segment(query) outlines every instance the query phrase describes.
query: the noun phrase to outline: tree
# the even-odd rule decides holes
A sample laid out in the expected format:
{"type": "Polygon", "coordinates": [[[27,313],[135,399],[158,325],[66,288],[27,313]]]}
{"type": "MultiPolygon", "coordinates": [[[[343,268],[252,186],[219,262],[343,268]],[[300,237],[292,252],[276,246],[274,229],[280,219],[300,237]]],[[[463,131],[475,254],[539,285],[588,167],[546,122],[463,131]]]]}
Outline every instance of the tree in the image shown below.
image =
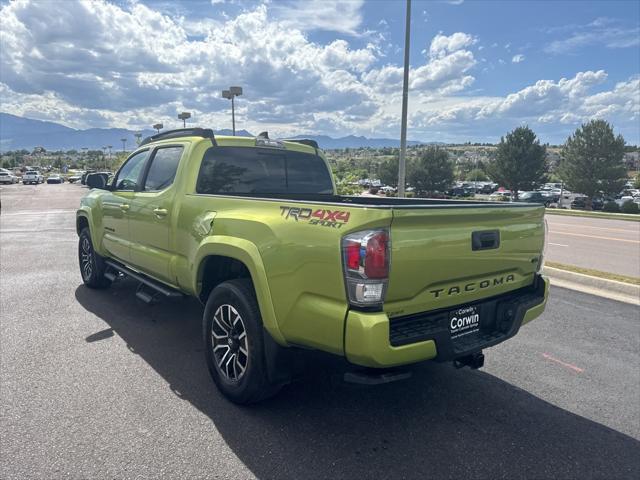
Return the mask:
{"type": "Polygon", "coordinates": [[[529,127],[523,126],[515,129],[502,138],[497,147],[495,160],[488,168],[488,173],[492,180],[512,191],[516,199],[518,190],[530,190],[543,181],[547,170],[546,159],[546,147],[541,145],[535,134],[529,127]]]}
{"type": "Polygon", "coordinates": [[[429,194],[437,191],[443,192],[450,188],[454,181],[454,168],[447,151],[438,147],[432,146],[421,152],[418,158],[408,164],[407,178],[408,182],[419,192],[429,194]]]}
{"type": "Polygon", "coordinates": [[[488,179],[487,175],[486,175],[482,169],[478,168],[479,169],[474,169],[469,171],[465,176],[465,180],[468,181],[487,181],[488,179]]]}
{"type": "Polygon", "coordinates": [[[562,158],[559,168],[559,173],[570,190],[584,194],[588,197],[586,208],[591,211],[591,199],[601,192],[606,195],[617,194],[627,180],[627,173],[623,162],[625,142],[621,135],[615,137],[613,129],[609,123],[603,120],[593,120],[579,128],[568,138],[562,150],[562,158]]]}
{"type": "Polygon", "coordinates": [[[383,184],[391,186],[396,187],[398,182],[398,157],[393,158],[389,159],[382,162],[378,165],[378,176],[383,184]]]}

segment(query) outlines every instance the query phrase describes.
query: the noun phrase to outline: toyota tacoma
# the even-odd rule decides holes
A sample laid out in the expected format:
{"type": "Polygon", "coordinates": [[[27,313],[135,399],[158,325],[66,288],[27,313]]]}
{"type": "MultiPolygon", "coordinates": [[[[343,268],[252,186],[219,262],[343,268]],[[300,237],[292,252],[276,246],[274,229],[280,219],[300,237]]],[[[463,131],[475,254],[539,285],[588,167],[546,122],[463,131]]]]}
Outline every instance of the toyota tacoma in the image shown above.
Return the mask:
{"type": "Polygon", "coordinates": [[[210,129],[193,128],[163,132],[144,140],[108,183],[104,177],[94,176],[77,212],[80,270],[85,285],[91,288],[104,288],[123,275],[141,282],[136,296],[148,303],[159,297],[196,296],[204,305],[202,328],[205,356],[212,378],[225,396],[237,403],[252,403],[272,395],[291,379],[291,354],[301,348],[314,349],[345,358],[358,378],[380,379],[404,366],[428,360],[455,362],[459,366],[482,367],[484,350],[514,336],[522,326],[543,313],[550,283],[541,274],[545,236],[544,207],[535,204],[473,201],[338,196],[326,157],[313,140],[273,140],[265,132],[257,137],[216,136],[210,129]]]}

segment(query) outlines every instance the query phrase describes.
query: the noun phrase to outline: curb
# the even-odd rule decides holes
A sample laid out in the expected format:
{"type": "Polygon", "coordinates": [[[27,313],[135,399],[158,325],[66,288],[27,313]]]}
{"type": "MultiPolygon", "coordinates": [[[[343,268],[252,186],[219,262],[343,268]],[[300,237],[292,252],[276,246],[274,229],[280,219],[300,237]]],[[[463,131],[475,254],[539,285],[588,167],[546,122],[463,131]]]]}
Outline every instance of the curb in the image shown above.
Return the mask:
{"type": "Polygon", "coordinates": [[[631,284],[602,278],[545,266],[542,272],[550,278],[552,285],[612,299],[640,306],[640,286],[631,284]]]}

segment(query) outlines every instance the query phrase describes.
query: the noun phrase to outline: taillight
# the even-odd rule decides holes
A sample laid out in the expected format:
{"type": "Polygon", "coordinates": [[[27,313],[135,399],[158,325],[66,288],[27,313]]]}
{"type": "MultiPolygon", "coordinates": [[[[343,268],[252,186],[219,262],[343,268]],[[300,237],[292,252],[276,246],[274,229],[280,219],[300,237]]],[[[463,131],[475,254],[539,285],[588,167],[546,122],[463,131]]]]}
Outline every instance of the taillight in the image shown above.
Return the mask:
{"type": "Polygon", "coordinates": [[[387,230],[368,230],[347,235],[342,239],[343,260],[345,279],[349,301],[353,306],[381,306],[384,300],[388,279],[390,258],[390,247],[389,234],[387,230]]]}

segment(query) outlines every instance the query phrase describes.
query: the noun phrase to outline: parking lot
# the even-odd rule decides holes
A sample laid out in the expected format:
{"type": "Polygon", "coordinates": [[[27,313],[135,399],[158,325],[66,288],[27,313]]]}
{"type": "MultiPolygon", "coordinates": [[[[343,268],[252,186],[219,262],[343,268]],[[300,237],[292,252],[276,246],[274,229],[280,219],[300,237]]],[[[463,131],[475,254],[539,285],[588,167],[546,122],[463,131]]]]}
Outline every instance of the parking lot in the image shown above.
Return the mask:
{"type": "MultiPolygon", "coordinates": [[[[640,310],[635,306],[553,287],[547,312],[509,341],[486,351],[486,367],[480,371],[456,370],[449,364],[421,364],[410,380],[377,387],[357,387],[341,383],[325,361],[311,364],[306,376],[263,404],[242,408],[229,403],[216,390],[206,369],[200,343],[201,306],[194,300],[146,305],[135,299],[135,284],[125,280],[102,292],[83,287],[78,269],[74,210],[86,189],[79,185],[1,186],[0,257],[1,314],[0,337],[0,478],[306,478],[640,478],[640,310]]],[[[561,218],[564,223],[583,220],[561,218]]]]}

